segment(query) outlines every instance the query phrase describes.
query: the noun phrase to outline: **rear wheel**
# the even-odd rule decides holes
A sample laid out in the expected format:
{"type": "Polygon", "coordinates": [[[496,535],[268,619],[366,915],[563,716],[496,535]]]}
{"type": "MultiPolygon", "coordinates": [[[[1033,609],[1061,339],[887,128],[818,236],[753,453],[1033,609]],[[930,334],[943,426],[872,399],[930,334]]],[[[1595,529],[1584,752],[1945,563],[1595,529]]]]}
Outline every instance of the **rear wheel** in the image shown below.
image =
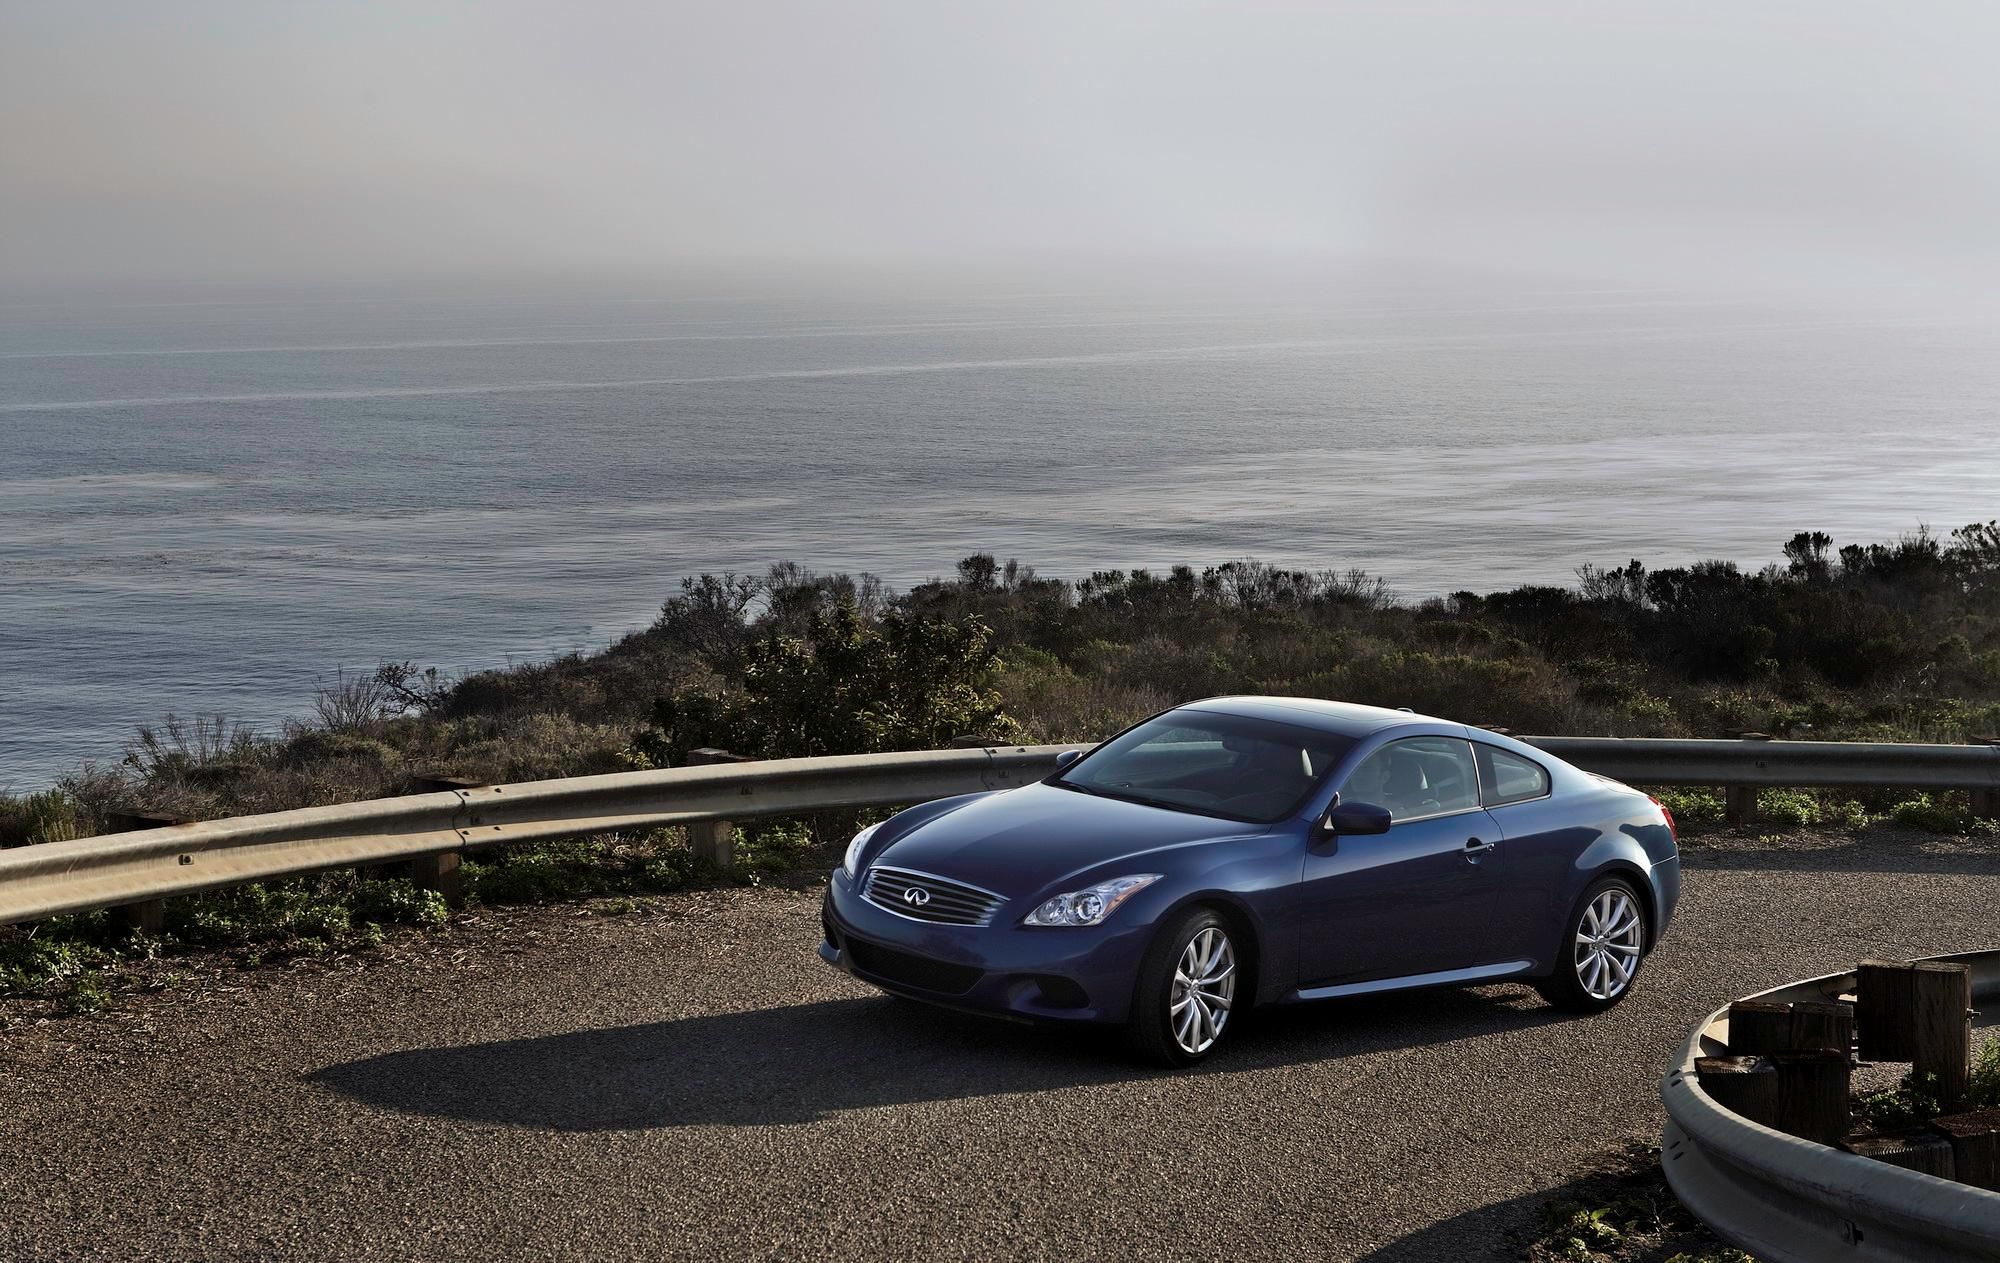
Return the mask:
{"type": "Polygon", "coordinates": [[[1162,929],[1141,965],[1127,1034],[1141,1056],[1173,1066],[1189,1066],[1211,1054],[1230,1028],[1237,997],[1241,951],[1223,920],[1209,908],[1191,908],[1162,929]]]}
{"type": "Polygon", "coordinates": [[[1642,962],[1646,928],[1643,905],[1635,888],[1624,878],[1605,878],[1589,886],[1569,918],[1555,974],[1535,984],[1543,997],[1555,1006],[1577,1012],[1598,1012],[1614,1006],[1628,994],[1642,962]]]}

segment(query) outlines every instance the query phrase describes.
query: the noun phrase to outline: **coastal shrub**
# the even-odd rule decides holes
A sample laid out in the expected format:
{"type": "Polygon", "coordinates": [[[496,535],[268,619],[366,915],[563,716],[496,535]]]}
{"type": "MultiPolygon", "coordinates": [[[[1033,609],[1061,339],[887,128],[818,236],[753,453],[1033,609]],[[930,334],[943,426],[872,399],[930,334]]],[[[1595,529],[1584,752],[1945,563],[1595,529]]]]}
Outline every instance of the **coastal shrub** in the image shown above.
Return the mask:
{"type": "Polygon", "coordinates": [[[819,841],[809,821],[766,821],[753,824],[739,830],[735,850],[736,865],[741,873],[756,881],[797,871],[819,847],[819,841]]]}
{"type": "Polygon", "coordinates": [[[557,841],[482,853],[477,860],[467,859],[461,870],[467,894],[481,902],[491,904],[551,902],[612,893],[620,888],[618,867],[613,856],[613,839],[608,836],[557,841]]]}
{"type": "Polygon", "coordinates": [[[263,883],[253,883],[211,892],[198,897],[167,902],[166,931],[184,943],[221,947],[254,943],[284,944],[305,938],[325,943],[340,937],[352,929],[352,919],[344,900],[326,897],[317,878],[305,878],[263,883]]]}
{"type": "Polygon", "coordinates": [[[1990,831],[1992,823],[1973,816],[1967,797],[1956,790],[1937,794],[1919,793],[1894,805],[1889,814],[1898,824],[1934,833],[1959,835],[1990,831]]]}
{"type": "Polygon", "coordinates": [[[159,726],[141,726],[124,754],[125,765],[148,777],[184,776],[195,769],[229,760],[240,766],[253,761],[266,747],[254,729],[218,713],[184,719],[169,712],[159,726]]]}
{"type": "Polygon", "coordinates": [[[1475,723],[1503,726],[1522,732],[1560,733],[1573,731],[1571,720],[1581,709],[1571,688],[1547,662],[1536,659],[1495,658],[1392,649],[1380,653],[1358,656],[1299,682],[1302,694],[1386,707],[1408,707],[1422,713],[1447,714],[1475,723]]]}
{"type": "Polygon", "coordinates": [[[103,966],[113,955],[95,940],[103,933],[104,914],[87,914],[57,918],[26,930],[16,930],[0,938],[0,994],[32,994],[103,966]]]}
{"type": "Polygon", "coordinates": [[[544,903],[615,894],[659,893],[679,889],[700,875],[680,829],[652,831],[643,835],[608,834],[486,851],[463,861],[462,873],[468,897],[486,904],[544,903]]]}
{"type": "Polygon", "coordinates": [[[499,783],[587,775],[626,769],[618,752],[630,743],[631,730],[621,725],[593,723],[557,712],[512,713],[485,726],[462,725],[453,747],[434,761],[433,769],[492,783],[499,783]]]}
{"type": "Polygon", "coordinates": [[[993,681],[1005,711],[1019,723],[1025,740],[1043,743],[1094,742],[1180,700],[1163,689],[1146,685],[1132,685],[1081,676],[1043,650],[1012,650],[993,681]]]}
{"type": "Polygon", "coordinates": [[[1725,803],[1723,795],[1717,790],[1699,787],[1676,786],[1659,788],[1653,791],[1654,795],[1673,816],[1677,826],[1718,823],[1725,818],[1725,803]]]}
{"type": "Polygon", "coordinates": [[[386,742],[375,737],[330,730],[306,729],[290,736],[275,752],[270,762],[289,768],[301,768],[332,761],[350,761],[381,772],[400,762],[400,753],[386,742]]]}
{"type": "Polygon", "coordinates": [[[975,619],[941,620],[891,611],[869,622],[852,603],[843,602],[832,610],[811,614],[798,636],[767,629],[745,651],[740,690],[725,695],[685,692],[664,697],[655,706],[653,732],[634,744],[650,759],[682,763],[690,750],[710,745],[768,758],[935,748],[966,734],[1005,740],[1017,734],[1018,727],[1003,711],[991,681],[998,659],[987,628],[975,619]]]}
{"type": "Polygon", "coordinates": [[[359,923],[435,926],[444,924],[449,918],[449,908],[442,894],[401,880],[378,880],[361,882],[350,899],[349,920],[359,923]]]}
{"type": "Polygon", "coordinates": [[[60,841],[87,835],[80,803],[66,790],[61,787],[19,797],[0,795],[0,848],[60,841]]]}
{"type": "Polygon", "coordinates": [[[1760,817],[1770,822],[1798,827],[1824,827],[1859,828],[1869,823],[1870,817],[1865,805],[1851,795],[1837,791],[1765,788],[1759,791],[1758,806],[1760,817]]]}
{"type": "Polygon", "coordinates": [[[315,690],[314,711],[323,729],[330,733],[357,735],[371,732],[383,722],[404,712],[404,703],[391,691],[379,672],[351,675],[340,669],[331,682],[322,682],[315,690]]]}
{"type": "Polygon", "coordinates": [[[755,577],[728,572],[722,575],[706,574],[681,580],[681,594],[665,601],[652,630],[663,639],[716,664],[734,663],[750,636],[745,612],[766,590],[766,584],[755,577]]]}

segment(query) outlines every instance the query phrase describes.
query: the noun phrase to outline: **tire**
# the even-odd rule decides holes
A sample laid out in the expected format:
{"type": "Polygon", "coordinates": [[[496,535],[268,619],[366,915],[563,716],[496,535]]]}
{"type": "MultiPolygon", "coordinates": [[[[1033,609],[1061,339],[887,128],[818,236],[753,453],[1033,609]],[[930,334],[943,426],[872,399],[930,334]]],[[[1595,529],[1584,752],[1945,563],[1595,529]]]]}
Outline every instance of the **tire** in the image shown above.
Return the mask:
{"type": "Polygon", "coordinates": [[[1127,1037],[1135,1052],[1145,1060],[1176,1067],[1188,1067],[1210,1056],[1236,1024],[1233,1016],[1245,1006],[1246,992],[1238,987],[1245,950],[1227,924],[1211,909],[1200,907],[1188,909],[1161,928],[1142,962],[1127,1028],[1127,1037]],[[1193,977],[1204,985],[1190,989],[1185,983],[1184,966],[1208,971],[1193,977]]]}
{"type": "Polygon", "coordinates": [[[1600,879],[1587,888],[1566,920],[1554,973],[1534,985],[1550,1004],[1572,1012],[1593,1013],[1608,1010],[1629,995],[1643,962],[1647,928],[1645,904],[1633,883],[1622,877],[1600,879]]]}

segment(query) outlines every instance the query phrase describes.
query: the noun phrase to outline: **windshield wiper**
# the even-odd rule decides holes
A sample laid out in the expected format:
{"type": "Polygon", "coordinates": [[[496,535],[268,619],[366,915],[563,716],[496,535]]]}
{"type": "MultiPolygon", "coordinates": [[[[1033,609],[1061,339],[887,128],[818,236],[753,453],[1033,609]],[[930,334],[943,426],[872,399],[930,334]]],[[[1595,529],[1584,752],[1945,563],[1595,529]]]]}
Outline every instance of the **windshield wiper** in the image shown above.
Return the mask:
{"type": "Polygon", "coordinates": [[[1106,796],[1099,791],[1085,785],[1061,779],[1046,782],[1057,787],[1091,796],[1106,796]]]}

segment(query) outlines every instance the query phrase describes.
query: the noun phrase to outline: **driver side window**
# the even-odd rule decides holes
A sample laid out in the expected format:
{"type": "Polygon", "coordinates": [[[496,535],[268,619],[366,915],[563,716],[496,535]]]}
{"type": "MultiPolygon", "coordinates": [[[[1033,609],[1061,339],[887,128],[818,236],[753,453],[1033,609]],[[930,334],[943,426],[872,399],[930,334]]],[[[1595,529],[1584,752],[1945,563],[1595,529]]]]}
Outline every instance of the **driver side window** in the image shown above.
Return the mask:
{"type": "Polygon", "coordinates": [[[1343,800],[1374,803],[1388,810],[1394,823],[1475,808],[1480,798],[1471,744],[1461,739],[1445,737],[1412,737],[1389,743],[1368,757],[1350,776],[1341,791],[1343,800]]]}

